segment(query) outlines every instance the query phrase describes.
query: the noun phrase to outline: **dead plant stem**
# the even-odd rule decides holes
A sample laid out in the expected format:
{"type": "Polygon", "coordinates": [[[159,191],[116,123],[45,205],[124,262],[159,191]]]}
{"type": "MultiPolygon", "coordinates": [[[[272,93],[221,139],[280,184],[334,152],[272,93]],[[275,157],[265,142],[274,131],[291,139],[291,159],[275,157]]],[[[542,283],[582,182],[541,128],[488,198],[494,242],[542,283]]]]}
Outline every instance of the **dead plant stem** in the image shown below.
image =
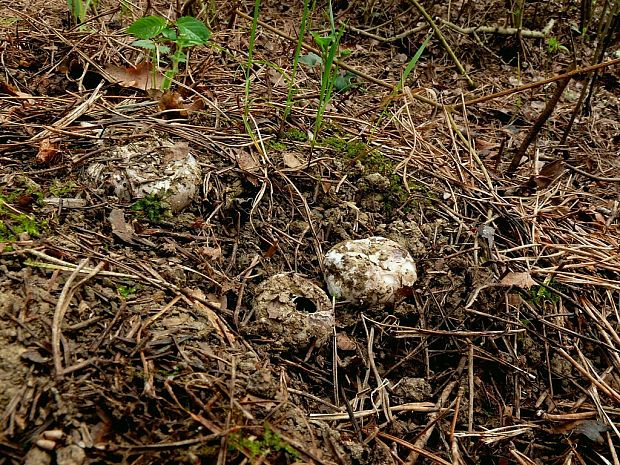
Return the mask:
{"type": "Polygon", "coordinates": [[[470,88],[475,88],[476,86],[472,79],[470,78],[465,69],[450,46],[439,28],[421,4],[416,0],[408,0],[413,3],[425,19],[429,25],[437,35],[444,48],[455,64],[460,73],[467,81],[470,88]]]}
{"type": "Polygon", "coordinates": [[[526,156],[528,148],[537,137],[539,133],[553,112],[559,101],[564,91],[571,79],[570,75],[557,82],[556,88],[552,96],[539,116],[530,129],[514,155],[510,164],[506,171],[507,176],[512,175],[516,170],[521,162],[522,158],[526,156]]]}

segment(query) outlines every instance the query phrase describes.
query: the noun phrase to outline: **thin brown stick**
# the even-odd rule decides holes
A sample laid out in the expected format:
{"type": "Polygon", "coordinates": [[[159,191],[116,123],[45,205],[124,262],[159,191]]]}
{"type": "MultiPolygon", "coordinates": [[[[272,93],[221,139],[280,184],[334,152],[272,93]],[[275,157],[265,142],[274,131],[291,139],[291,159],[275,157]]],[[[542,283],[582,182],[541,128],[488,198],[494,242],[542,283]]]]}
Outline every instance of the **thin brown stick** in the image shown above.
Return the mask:
{"type": "Polygon", "coordinates": [[[51,341],[54,366],[56,378],[62,378],[64,374],[62,363],[62,355],[60,345],[62,335],[61,324],[74,294],[81,285],[99,272],[106,263],[100,262],[88,275],[74,286],[72,286],[73,282],[79,275],[81,271],[88,263],[88,258],[82,260],[72,273],[67,280],[59,297],[53,317],[51,332],[51,341]]]}
{"type": "Polygon", "coordinates": [[[473,432],[473,424],[474,402],[475,397],[474,382],[474,349],[473,344],[470,339],[468,342],[468,386],[469,390],[468,415],[468,432],[473,432]]]}
{"type": "Polygon", "coordinates": [[[555,19],[551,19],[545,27],[541,31],[531,30],[524,30],[519,28],[495,26],[472,26],[464,28],[457,25],[449,21],[439,18],[438,21],[444,25],[448,26],[451,29],[461,34],[467,35],[479,33],[487,34],[508,35],[515,35],[519,34],[523,37],[532,38],[544,38],[548,36],[555,23],[555,19]]]}
{"type": "Polygon", "coordinates": [[[615,65],[620,63],[620,57],[603,63],[578,69],[559,75],[546,79],[503,91],[469,100],[464,103],[465,106],[473,105],[516,93],[518,93],[538,87],[567,78],[571,78],[595,70],[615,65]]]}
{"type": "Polygon", "coordinates": [[[422,5],[416,0],[408,0],[414,4],[438,37],[442,45],[455,64],[460,73],[467,81],[470,88],[475,88],[476,86],[472,79],[469,76],[458,58],[446,40],[442,32],[422,5]]]}
{"type": "Polygon", "coordinates": [[[593,384],[608,396],[617,402],[620,402],[620,394],[606,383],[595,378],[583,367],[575,360],[562,348],[558,348],[557,351],[567,360],[586,378],[593,384]]]}
{"type": "Polygon", "coordinates": [[[414,453],[418,456],[420,455],[439,464],[444,465],[452,465],[451,463],[446,461],[440,457],[419,447],[404,440],[395,436],[385,433],[378,432],[377,436],[394,442],[402,446],[411,451],[412,455],[414,453]]]}
{"type": "MultiPolygon", "coordinates": [[[[420,451],[424,449],[434,430],[436,423],[440,417],[441,413],[434,413],[428,416],[430,420],[425,430],[416,441],[414,445],[416,449],[411,451],[406,460],[406,465],[414,465],[421,454],[420,451]]],[[[436,406],[438,409],[447,404],[448,399],[455,387],[459,384],[458,380],[450,381],[443,390],[437,402],[436,406]]],[[[465,367],[467,361],[467,357],[462,357],[455,372],[455,377],[460,377],[465,367]]]]}
{"type": "Polygon", "coordinates": [[[522,158],[526,156],[528,148],[538,135],[538,134],[553,112],[563,93],[570,81],[571,77],[566,77],[558,82],[555,90],[552,96],[547,103],[545,107],[535,122],[530,129],[514,155],[510,164],[506,172],[507,175],[512,175],[521,162],[522,158]]]}

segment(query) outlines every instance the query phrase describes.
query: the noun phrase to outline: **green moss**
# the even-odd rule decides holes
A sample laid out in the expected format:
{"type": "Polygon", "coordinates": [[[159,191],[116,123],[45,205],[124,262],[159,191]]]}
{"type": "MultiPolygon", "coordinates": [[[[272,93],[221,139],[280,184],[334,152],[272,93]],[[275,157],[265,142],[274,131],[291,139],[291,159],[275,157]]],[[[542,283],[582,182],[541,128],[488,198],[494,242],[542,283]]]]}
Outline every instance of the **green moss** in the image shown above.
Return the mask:
{"type": "Polygon", "coordinates": [[[133,287],[121,285],[120,285],[118,286],[117,287],[117,291],[119,295],[125,299],[131,295],[136,293],[137,289],[137,287],[133,287]]]}
{"type": "Polygon", "coordinates": [[[546,286],[534,286],[530,289],[529,294],[527,300],[533,303],[538,306],[542,306],[546,302],[556,303],[560,300],[560,296],[553,291],[554,289],[559,287],[555,281],[551,280],[546,286]]]}
{"type": "Polygon", "coordinates": [[[266,424],[262,439],[251,437],[245,437],[237,433],[229,434],[228,441],[230,450],[239,450],[251,459],[261,456],[273,453],[283,452],[293,458],[300,458],[299,453],[289,444],[283,441],[279,434],[272,431],[266,424]]]}
{"type": "Polygon", "coordinates": [[[370,151],[369,147],[364,142],[355,140],[350,141],[338,136],[327,136],[319,141],[320,144],[330,147],[335,150],[348,159],[354,159],[362,156],[370,151]]]}
{"type": "MultiPolygon", "coordinates": [[[[389,186],[381,193],[383,197],[384,205],[383,213],[388,217],[396,210],[402,207],[409,198],[409,193],[405,188],[399,175],[395,173],[395,165],[393,161],[378,150],[370,147],[362,141],[356,140],[348,140],[342,137],[331,135],[320,140],[320,144],[331,148],[347,160],[359,160],[364,167],[363,176],[375,173],[381,174],[389,180],[389,186]]],[[[436,194],[432,193],[425,185],[419,184],[409,185],[410,190],[418,192],[429,199],[437,199],[436,194]]],[[[408,213],[411,209],[411,205],[405,205],[402,209],[403,213],[408,213]]]]}
{"type": "Polygon", "coordinates": [[[45,220],[40,220],[30,215],[23,213],[18,214],[5,206],[6,200],[0,194],[0,242],[12,242],[18,240],[21,233],[26,233],[32,238],[38,237],[48,228],[48,222],[45,220]]]}
{"type": "Polygon", "coordinates": [[[307,134],[303,131],[296,128],[292,128],[290,129],[284,133],[284,137],[287,139],[291,141],[301,142],[305,142],[309,139],[308,138],[307,134]]]}
{"type": "Polygon", "coordinates": [[[56,197],[65,197],[70,194],[71,194],[75,191],[76,185],[71,181],[63,182],[58,179],[54,179],[49,189],[50,194],[56,197]]]}
{"type": "Polygon", "coordinates": [[[272,150],[279,151],[283,151],[286,149],[286,145],[283,143],[279,141],[275,140],[272,139],[267,142],[267,148],[272,150]]]}
{"type": "Polygon", "coordinates": [[[160,221],[165,217],[170,216],[169,208],[165,202],[157,195],[149,195],[140,199],[133,204],[131,209],[139,214],[144,216],[152,222],[156,223],[160,221]]]}
{"type": "Polygon", "coordinates": [[[200,457],[205,458],[215,458],[218,456],[220,448],[218,443],[218,445],[203,445],[203,446],[199,448],[197,452],[200,457]]]}

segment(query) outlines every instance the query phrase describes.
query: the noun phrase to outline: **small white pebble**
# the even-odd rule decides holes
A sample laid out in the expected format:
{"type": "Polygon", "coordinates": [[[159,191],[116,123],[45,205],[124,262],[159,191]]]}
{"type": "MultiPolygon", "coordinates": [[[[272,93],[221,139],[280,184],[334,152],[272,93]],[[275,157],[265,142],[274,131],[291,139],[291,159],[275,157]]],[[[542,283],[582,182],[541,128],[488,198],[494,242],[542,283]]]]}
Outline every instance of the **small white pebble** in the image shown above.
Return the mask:
{"type": "Polygon", "coordinates": [[[56,441],[45,439],[38,439],[35,444],[41,449],[50,451],[53,450],[56,446],[56,441]]]}

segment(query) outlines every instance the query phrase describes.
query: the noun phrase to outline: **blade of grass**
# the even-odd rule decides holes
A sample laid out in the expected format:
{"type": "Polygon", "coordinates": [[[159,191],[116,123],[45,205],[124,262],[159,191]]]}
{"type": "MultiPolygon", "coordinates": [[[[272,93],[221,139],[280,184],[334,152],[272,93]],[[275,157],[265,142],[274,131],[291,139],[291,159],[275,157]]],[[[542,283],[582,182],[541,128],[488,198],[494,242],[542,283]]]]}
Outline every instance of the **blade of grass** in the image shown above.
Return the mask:
{"type": "Polygon", "coordinates": [[[261,3],[260,0],[255,0],[254,5],[253,18],[250,33],[248,52],[248,58],[245,73],[245,83],[244,122],[247,130],[251,132],[247,119],[249,112],[250,79],[253,66],[253,55],[255,43],[259,12],[261,3]]]}
{"type": "Polygon", "coordinates": [[[407,65],[403,72],[401,79],[395,92],[398,92],[404,88],[405,83],[409,75],[415,68],[420,57],[430,41],[435,31],[432,31],[426,38],[420,46],[412,58],[407,65]]]}
{"type": "Polygon", "coordinates": [[[293,67],[290,80],[284,114],[283,115],[283,122],[287,119],[292,109],[293,97],[295,92],[294,87],[294,83],[299,62],[299,58],[301,53],[303,42],[309,11],[310,0],[306,0],[304,3],[298,39],[293,59],[293,67]]]}
{"type": "Polygon", "coordinates": [[[405,87],[406,81],[411,73],[415,68],[421,56],[434,34],[432,30],[420,46],[403,71],[400,81],[396,84],[388,97],[387,96],[383,105],[383,109],[369,136],[369,140],[371,140],[378,129],[386,114],[390,103],[401,91],[405,87]]]}

